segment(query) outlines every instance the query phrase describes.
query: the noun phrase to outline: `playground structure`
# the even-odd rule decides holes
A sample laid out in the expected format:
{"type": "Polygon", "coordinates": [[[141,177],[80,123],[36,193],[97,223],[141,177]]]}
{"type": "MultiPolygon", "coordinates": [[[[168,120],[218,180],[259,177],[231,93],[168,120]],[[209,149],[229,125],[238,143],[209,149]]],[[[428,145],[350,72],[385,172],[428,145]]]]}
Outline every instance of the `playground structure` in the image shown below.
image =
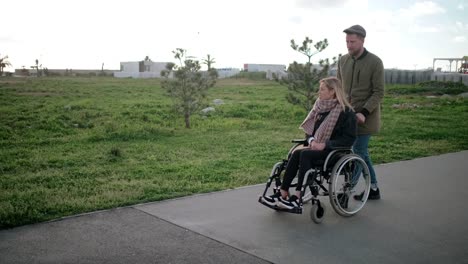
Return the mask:
{"type": "Polygon", "coordinates": [[[463,57],[465,58],[465,61],[461,63],[461,66],[458,71],[459,73],[468,74],[468,56],[463,57]]]}
{"type": "Polygon", "coordinates": [[[461,58],[434,58],[433,61],[433,68],[435,72],[435,62],[438,61],[449,61],[450,65],[449,68],[449,72],[452,72],[452,63],[455,62],[455,68],[454,68],[456,72],[464,74],[468,74],[468,56],[465,56],[461,58]],[[459,65],[460,62],[460,67],[459,65]]]}

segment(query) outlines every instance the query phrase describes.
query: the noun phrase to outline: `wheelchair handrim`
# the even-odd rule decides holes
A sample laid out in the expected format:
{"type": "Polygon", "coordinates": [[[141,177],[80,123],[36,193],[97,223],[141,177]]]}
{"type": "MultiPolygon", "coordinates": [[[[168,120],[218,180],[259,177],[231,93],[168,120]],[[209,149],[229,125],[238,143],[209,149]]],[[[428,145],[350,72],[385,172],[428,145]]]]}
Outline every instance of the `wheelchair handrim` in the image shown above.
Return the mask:
{"type": "MultiPolygon", "coordinates": [[[[343,157],[337,162],[332,171],[329,187],[330,202],[335,211],[339,214],[343,216],[351,216],[355,214],[363,208],[367,200],[369,194],[370,188],[370,175],[369,170],[367,166],[362,158],[355,154],[351,154],[343,157]],[[357,182],[362,177],[364,180],[365,185],[363,190],[364,194],[358,205],[354,209],[350,210],[347,208],[343,208],[338,199],[338,189],[339,185],[338,182],[343,174],[343,170],[346,165],[353,161],[358,162],[361,167],[362,171],[362,175],[359,175],[357,182]]],[[[342,191],[348,197],[344,199],[350,199],[354,203],[352,199],[355,194],[354,187],[359,184],[355,184],[352,187],[349,183],[345,183],[351,186],[342,187],[348,189],[342,191]]],[[[356,177],[353,174],[352,177],[356,177]]]]}

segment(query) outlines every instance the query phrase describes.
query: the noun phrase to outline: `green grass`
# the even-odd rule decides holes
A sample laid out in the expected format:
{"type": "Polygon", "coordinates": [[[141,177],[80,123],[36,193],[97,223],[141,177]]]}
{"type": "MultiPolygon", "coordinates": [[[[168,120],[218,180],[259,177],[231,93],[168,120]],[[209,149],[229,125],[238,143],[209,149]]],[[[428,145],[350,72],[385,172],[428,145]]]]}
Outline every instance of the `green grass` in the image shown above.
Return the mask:
{"type": "MultiPolygon", "coordinates": [[[[290,146],[290,139],[303,137],[298,126],[307,113],[301,108],[287,103],[285,97],[287,89],[274,82],[248,79],[222,79],[210,90],[208,102],[220,98],[226,104],[215,106],[216,110],[206,118],[196,113],[192,118],[192,129],[185,129],[183,118],[173,113],[170,100],[161,89],[158,79],[141,80],[105,78],[1,78],[0,85],[0,228],[7,228],[85,212],[232,188],[265,182],[273,164],[285,157],[290,146]]],[[[462,98],[427,98],[409,90],[416,87],[390,86],[383,104],[383,125],[381,133],[372,138],[370,150],[374,163],[378,164],[468,149],[468,102],[462,98]]]]}

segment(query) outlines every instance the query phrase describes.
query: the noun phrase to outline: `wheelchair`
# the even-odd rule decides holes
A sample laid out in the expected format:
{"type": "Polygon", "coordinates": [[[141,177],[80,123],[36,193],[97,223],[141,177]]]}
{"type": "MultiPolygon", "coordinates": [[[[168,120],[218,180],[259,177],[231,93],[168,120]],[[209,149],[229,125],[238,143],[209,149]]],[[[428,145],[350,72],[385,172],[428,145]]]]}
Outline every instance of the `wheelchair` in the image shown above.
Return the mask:
{"type": "MultiPolygon", "coordinates": [[[[301,197],[299,197],[299,203],[300,207],[291,209],[285,209],[275,205],[273,206],[263,202],[262,197],[274,194],[280,191],[281,182],[289,160],[293,152],[300,146],[307,146],[307,141],[302,139],[296,139],[291,142],[295,143],[289,151],[286,159],[276,163],[273,167],[262,195],[257,199],[260,203],[277,211],[281,211],[298,214],[303,214],[304,205],[310,202],[312,205],[310,211],[310,217],[313,222],[318,224],[322,222],[325,214],[325,206],[318,197],[321,196],[328,196],[331,205],[335,212],[340,215],[346,217],[352,216],[359,212],[364,206],[368,198],[371,184],[370,179],[370,175],[368,167],[362,158],[353,152],[351,148],[345,148],[335,149],[330,152],[325,159],[317,161],[315,166],[308,170],[305,175],[301,190],[301,197]]],[[[290,186],[291,192],[297,185],[297,177],[290,186]]]]}

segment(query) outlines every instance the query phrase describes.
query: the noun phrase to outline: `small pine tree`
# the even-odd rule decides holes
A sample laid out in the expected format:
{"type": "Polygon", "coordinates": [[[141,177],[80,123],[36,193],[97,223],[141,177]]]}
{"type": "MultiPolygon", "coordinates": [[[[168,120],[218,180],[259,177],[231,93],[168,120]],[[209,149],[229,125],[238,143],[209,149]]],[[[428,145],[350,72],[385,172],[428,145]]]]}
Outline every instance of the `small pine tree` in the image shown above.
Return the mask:
{"type": "Polygon", "coordinates": [[[201,72],[200,70],[201,66],[198,60],[187,59],[186,54],[186,50],[178,48],[173,53],[175,58],[179,60],[179,65],[172,63],[168,63],[165,70],[161,71],[161,75],[163,79],[161,83],[163,87],[172,99],[175,109],[184,115],[185,127],[190,129],[190,116],[202,106],[207,93],[207,90],[215,85],[217,77],[217,72],[215,69],[211,69],[206,72],[201,72]]]}
{"type": "Polygon", "coordinates": [[[298,52],[307,56],[308,60],[306,63],[302,64],[295,61],[289,65],[287,72],[287,76],[282,78],[276,78],[277,81],[288,88],[289,92],[286,98],[292,104],[301,106],[308,111],[313,107],[317,95],[320,79],[327,77],[330,68],[336,64],[337,58],[333,57],[333,62],[331,64],[329,60],[330,59],[320,60],[317,66],[314,66],[311,62],[311,57],[324,50],[328,45],[328,41],[327,39],[317,42],[313,47],[316,49],[312,49],[313,40],[306,37],[301,46],[297,45],[293,39],[291,41],[291,48],[298,52]]]}

